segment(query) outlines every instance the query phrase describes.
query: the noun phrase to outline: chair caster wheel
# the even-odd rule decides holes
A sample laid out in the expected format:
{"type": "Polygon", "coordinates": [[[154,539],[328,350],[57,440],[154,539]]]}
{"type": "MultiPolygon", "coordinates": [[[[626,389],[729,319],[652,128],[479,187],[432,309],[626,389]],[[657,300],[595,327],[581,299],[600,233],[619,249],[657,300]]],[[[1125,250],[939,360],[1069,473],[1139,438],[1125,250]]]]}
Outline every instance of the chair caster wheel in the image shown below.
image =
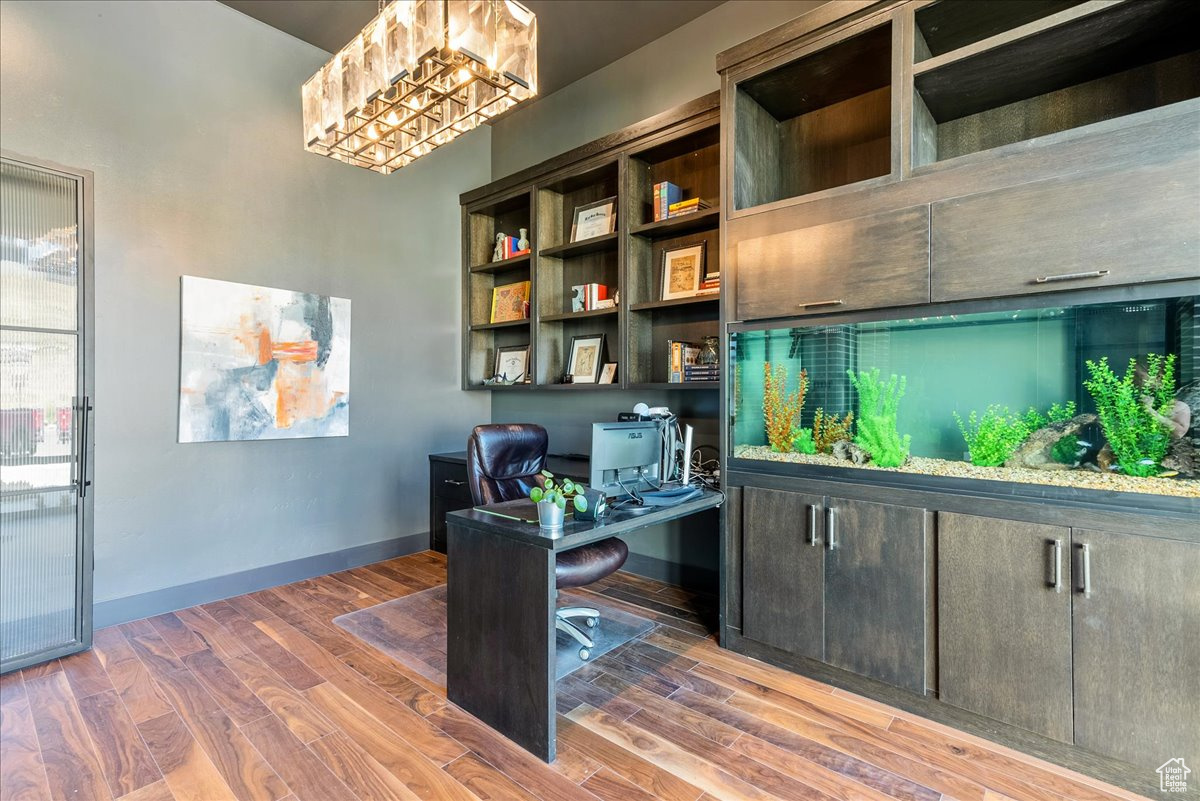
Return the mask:
{"type": "Polygon", "coordinates": [[[585,619],[586,626],[589,628],[595,628],[598,623],[597,619],[589,617],[585,619]]]}
{"type": "Polygon", "coordinates": [[[585,648],[581,648],[579,651],[579,656],[581,660],[585,661],[589,658],[590,654],[589,650],[585,648]]]}

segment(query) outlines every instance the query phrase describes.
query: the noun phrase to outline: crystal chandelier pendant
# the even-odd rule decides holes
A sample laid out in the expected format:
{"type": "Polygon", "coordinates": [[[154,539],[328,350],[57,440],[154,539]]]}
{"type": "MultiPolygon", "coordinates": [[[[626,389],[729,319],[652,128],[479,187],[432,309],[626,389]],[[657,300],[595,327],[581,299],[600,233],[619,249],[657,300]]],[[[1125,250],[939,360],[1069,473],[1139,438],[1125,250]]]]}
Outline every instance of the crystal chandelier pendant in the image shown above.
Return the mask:
{"type": "Polygon", "coordinates": [[[537,17],[516,0],[393,0],[347,45],[301,87],[304,149],[386,175],[537,94],[537,17]]]}

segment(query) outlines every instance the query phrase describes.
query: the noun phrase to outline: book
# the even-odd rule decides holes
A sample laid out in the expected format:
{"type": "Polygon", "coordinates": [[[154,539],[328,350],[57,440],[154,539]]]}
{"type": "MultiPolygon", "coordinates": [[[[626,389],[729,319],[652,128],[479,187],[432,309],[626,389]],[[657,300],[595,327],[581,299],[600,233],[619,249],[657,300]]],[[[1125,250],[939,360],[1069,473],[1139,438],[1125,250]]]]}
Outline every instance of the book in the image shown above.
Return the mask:
{"type": "Polygon", "coordinates": [[[654,221],[667,219],[669,206],[682,200],[682,188],[668,181],[664,181],[654,185],[652,192],[654,215],[654,221]]]}
{"type": "Polygon", "coordinates": [[[598,301],[608,299],[608,290],[607,286],[596,283],[590,283],[586,285],[586,291],[585,310],[596,310],[598,301]]]}
{"type": "Polygon", "coordinates": [[[701,348],[697,343],[675,340],[668,340],[669,358],[668,362],[669,368],[668,383],[681,383],[684,379],[684,366],[695,364],[701,348]]]}
{"type": "Polygon", "coordinates": [[[614,302],[608,299],[608,287],[597,283],[572,285],[571,308],[572,313],[614,307],[614,302]]]}
{"type": "Polygon", "coordinates": [[[721,374],[719,365],[700,365],[685,365],[683,369],[683,381],[719,381],[721,374]]]}
{"type": "Polygon", "coordinates": [[[489,322],[494,323],[514,321],[528,318],[528,305],[530,290],[530,281],[524,281],[493,288],[491,309],[489,322]]]}
{"type": "Polygon", "coordinates": [[[702,210],[710,208],[710,204],[698,197],[695,197],[673,203],[668,206],[668,210],[669,214],[673,215],[677,212],[688,210],[702,210]]]}

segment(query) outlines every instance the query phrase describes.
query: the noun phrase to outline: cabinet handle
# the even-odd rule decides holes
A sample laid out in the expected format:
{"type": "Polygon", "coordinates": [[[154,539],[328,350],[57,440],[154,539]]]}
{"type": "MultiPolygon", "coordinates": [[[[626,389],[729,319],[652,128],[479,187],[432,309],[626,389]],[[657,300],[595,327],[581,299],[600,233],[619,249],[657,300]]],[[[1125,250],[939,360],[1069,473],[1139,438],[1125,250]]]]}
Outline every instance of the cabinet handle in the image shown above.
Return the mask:
{"type": "Polygon", "coordinates": [[[466,484],[466,481],[461,481],[449,479],[444,479],[443,483],[455,486],[462,486],[466,484]]]}
{"type": "Polygon", "coordinates": [[[827,550],[832,551],[837,548],[837,544],[835,518],[835,511],[833,507],[826,507],[825,511],[826,519],[826,530],[825,534],[827,550]]]}
{"type": "Polygon", "coordinates": [[[1080,580],[1079,591],[1085,598],[1090,596],[1092,591],[1092,587],[1090,571],[1090,546],[1086,542],[1078,545],[1080,561],[1080,580]]]}
{"type": "Polygon", "coordinates": [[[1048,552],[1048,559],[1047,584],[1056,592],[1060,592],[1062,575],[1061,566],[1061,540],[1047,540],[1048,552]]]}
{"type": "Polygon", "coordinates": [[[815,505],[807,505],[807,532],[806,541],[809,546],[817,546],[816,528],[817,520],[817,510],[815,505]]]}
{"type": "Polygon", "coordinates": [[[1035,277],[1034,283],[1040,284],[1056,282],[1080,280],[1095,278],[1100,278],[1110,274],[1110,270],[1097,270],[1090,271],[1035,277]]]}
{"type": "Polygon", "coordinates": [[[836,306],[845,304],[843,299],[833,299],[831,300],[825,300],[801,303],[797,304],[798,308],[802,308],[826,306],[836,306]]]}

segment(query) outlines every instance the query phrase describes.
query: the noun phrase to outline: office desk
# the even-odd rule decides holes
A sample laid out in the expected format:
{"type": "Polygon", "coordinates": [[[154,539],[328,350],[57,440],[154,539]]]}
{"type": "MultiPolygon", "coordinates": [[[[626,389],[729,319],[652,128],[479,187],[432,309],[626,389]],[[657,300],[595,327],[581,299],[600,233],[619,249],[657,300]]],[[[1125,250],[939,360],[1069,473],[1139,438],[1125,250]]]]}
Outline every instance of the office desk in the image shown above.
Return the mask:
{"type": "MultiPolygon", "coordinates": [[[[555,758],[555,554],[614,536],[619,536],[718,506],[724,496],[707,489],[702,496],[681,505],[634,516],[617,512],[601,522],[566,522],[564,529],[551,537],[536,525],[509,520],[470,509],[448,513],[447,698],[548,763],[555,758]]],[[[528,503],[520,501],[488,507],[497,510],[528,503]]]]}

